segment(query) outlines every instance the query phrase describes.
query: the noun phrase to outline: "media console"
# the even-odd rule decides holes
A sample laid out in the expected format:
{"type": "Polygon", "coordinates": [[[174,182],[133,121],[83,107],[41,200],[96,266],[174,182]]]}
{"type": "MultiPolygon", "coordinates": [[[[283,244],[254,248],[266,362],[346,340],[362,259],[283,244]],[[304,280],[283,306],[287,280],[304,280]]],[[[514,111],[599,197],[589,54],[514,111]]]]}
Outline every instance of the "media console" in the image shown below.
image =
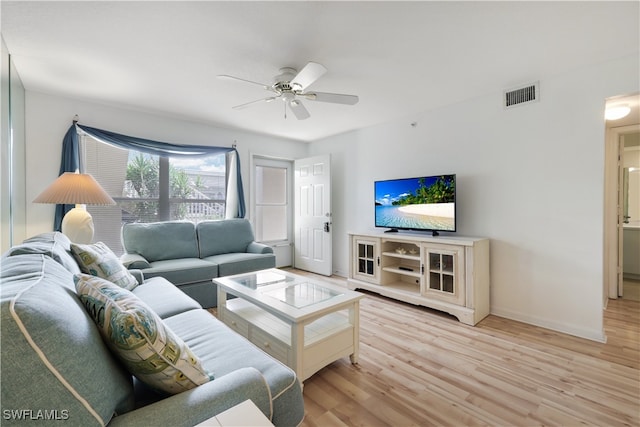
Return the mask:
{"type": "Polygon", "coordinates": [[[460,322],[470,325],[475,325],[490,313],[490,304],[489,239],[481,238],[440,236],[436,237],[414,233],[402,233],[366,232],[364,233],[349,233],[350,247],[350,270],[348,280],[349,289],[364,289],[398,300],[446,312],[458,318],[460,322]]]}

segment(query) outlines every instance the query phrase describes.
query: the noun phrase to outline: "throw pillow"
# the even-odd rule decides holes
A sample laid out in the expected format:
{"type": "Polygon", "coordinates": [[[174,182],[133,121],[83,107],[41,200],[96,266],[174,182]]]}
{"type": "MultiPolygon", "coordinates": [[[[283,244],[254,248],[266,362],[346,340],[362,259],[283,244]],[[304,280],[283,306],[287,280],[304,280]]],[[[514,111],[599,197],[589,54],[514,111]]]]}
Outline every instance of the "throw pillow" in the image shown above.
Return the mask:
{"type": "Polygon", "coordinates": [[[151,308],[129,291],[101,278],[85,274],[75,274],[74,281],[79,297],[88,312],[92,316],[108,346],[120,359],[131,373],[143,382],[156,389],[173,394],[187,390],[210,381],[212,377],[205,371],[200,360],[179,337],[169,329],[151,308]]]}
{"type": "Polygon", "coordinates": [[[94,244],[79,244],[71,243],[71,250],[79,265],[82,272],[88,274],[106,279],[127,290],[133,290],[138,284],[137,280],[127,269],[107,245],[102,242],[98,242],[94,244]]]}

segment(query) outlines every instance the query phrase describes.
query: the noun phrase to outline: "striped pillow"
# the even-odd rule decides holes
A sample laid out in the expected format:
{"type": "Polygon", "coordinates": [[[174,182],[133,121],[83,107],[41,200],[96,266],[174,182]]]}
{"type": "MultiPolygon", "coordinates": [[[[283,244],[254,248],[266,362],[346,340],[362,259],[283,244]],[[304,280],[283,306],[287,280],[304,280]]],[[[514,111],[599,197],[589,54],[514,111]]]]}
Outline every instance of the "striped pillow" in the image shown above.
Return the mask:
{"type": "Polygon", "coordinates": [[[103,278],[127,290],[132,290],[139,284],[135,278],[122,263],[106,244],[102,242],[98,242],[94,244],[79,244],[71,243],[71,250],[78,263],[82,272],[103,278]]]}
{"type": "Polygon", "coordinates": [[[156,389],[173,394],[179,393],[210,381],[213,377],[205,371],[200,360],[179,337],[170,330],[152,309],[131,292],[101,278],[85,274],[75,274],[74,279],[77,292],[88,313],[92,316],[108,346],[120,359],[131,373],[141,381],[156,389]]]}

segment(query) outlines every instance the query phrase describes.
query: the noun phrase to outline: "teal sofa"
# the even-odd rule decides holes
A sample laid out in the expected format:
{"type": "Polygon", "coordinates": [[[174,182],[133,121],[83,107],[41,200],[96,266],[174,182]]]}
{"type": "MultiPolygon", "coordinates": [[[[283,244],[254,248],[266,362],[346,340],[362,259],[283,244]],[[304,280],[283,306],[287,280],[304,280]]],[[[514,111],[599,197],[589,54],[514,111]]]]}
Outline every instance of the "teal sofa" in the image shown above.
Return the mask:
{"type": "Polygon", "coordinates": [[[71,254],[69,240],[62,233],[44,233],[13,247],[0,258],[1,334],[0,350],[1,394],[0,406],[3,425],[132,426],[193,426],[247,399],[251,399],[275,426],[295,426],[300,424],[305,414],[301,386],[293,371],[268,355],[234,332],[204,309],[195,301],[162,277],[146,278],[136,271],[138,285],[131,291],[152,309],[172,331],[188,345],[214,379],[182,393],[171,395],[162,394],[141,383],[126,370],[105,344],[93,319],[86,311],[76,292],[73,278],[80,268],[71,254]]]}
{"type": "Polygon", "coordinates": [[[127,268],[141,270],[147,278],[160,276],[165,278],[206,308],[217,307],[217,286],[211,281],[214,278],[275,267],[275,256],[271,247],[255,242],[253,230],[249,221],[245,219],[227,219],[229,220],[206,221],[196,224],[186,221],[171,221],[151,223],[132,223],[123,225],[121,238],[125,253],[120,258],[127,268]]]}

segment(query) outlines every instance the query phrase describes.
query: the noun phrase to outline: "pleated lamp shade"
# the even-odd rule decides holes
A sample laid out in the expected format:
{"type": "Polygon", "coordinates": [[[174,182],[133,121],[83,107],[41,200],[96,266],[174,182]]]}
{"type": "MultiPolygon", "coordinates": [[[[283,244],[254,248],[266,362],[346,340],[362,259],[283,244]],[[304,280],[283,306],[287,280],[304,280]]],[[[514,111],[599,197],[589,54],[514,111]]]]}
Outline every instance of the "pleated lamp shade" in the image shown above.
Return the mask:
{"type": "Polygon", "coordinates": [[[60,176],[38,196],[34,199],[34,203],[69,204],[76,204],[75,208],[65,214],[62,223],[62,232],[69,237],[72,242],[85,244],[91,243],[94,233],[94,227],[91,215],[85,210],[84,205],[115,205],[116,203],[90,174],[78,174],[70,172],[66,172],[60,176]]]}
{"type": "Polygon", "coordinates": [[[70,172],[66,172],[60,176],[38,196],[34,199],[34,203],[73,204],[112,205],[117,204],[106,192],[90,174],[78,174],[70,172]]]}

